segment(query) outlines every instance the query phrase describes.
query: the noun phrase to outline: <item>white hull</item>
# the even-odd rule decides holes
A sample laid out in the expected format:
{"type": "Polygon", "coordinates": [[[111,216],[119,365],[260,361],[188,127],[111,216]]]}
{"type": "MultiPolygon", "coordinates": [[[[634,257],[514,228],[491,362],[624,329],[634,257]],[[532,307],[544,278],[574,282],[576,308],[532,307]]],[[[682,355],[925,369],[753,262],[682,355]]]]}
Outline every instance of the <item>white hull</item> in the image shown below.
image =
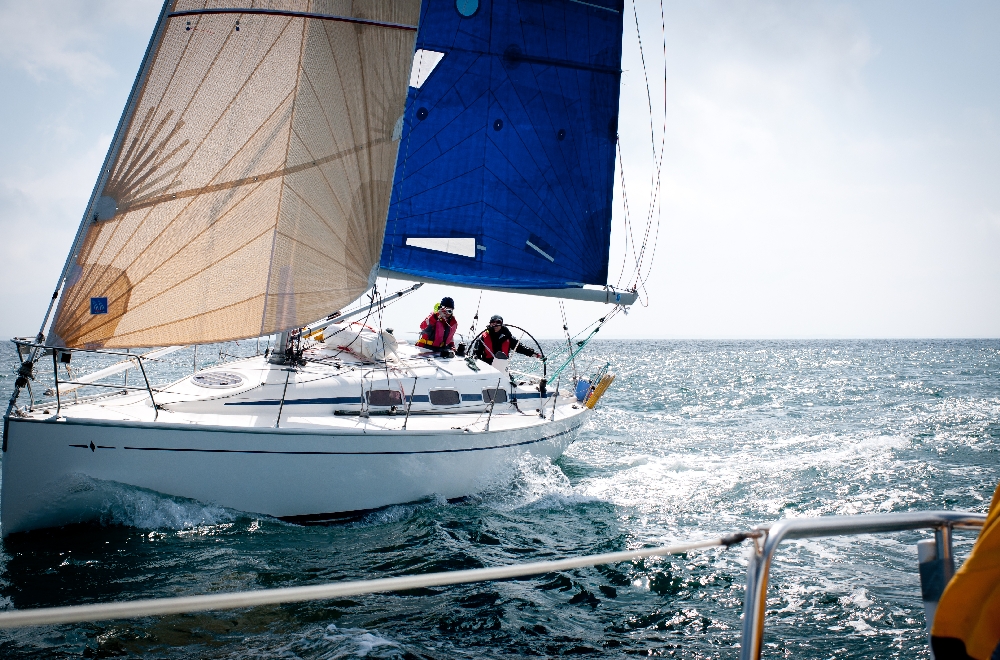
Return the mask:
{"type": "Polygon", "coordinates": [[[103,496],[88,480],[115,482],[228,507],[285,518],[322,517],[417,500],[434,494],[453,499],[483,490],[524,452],[555,458],[569,445],[583,420],[583,415],[515,431],[421,433],[412,431],[342,434],[273,429],[234,430],[215,427],[195,428],[178,425],[75,421],[10,420],[7,454],[3,457],[2,524],[3,534],[87,520],[100,514],[103,496]]]}
{"type": "MultiPolygon", "coordinates": [[[[227,415],[171,412],[189,402],[176,386],[173,401],[154,417],[147,395],[127,395],[117,405],[79,406],[85,415],[73,415],[75,406],[64,407],[60,416],[38,414],[10,419],[2,470],[2,535],[94,519],[105,506],[101,482],[118,483],[231,508],[304,522],[435,496],[457,498],[477,493],[508,473],[521,453],[557,458],[572,441],[590,411],[565,395],[547,404],[544,419],[536,411],[540,398],[522,402],[523,413],[507,403],[484,413],[485,404],[466,412],[465,403],[444,415],[428,410],[410,415],[403,429],[405,414],[334,416],[329,409],[320,417],[310,398],[288,399],[280,429],[271,422],[276,406],[269,406],[267,415],[233,415],[233,424],[219,425],[227,415]],[[298,417],[287,411],[298,407],[308,416],[298,417]],[[550,413],[556,403],[555,420],[550,413]]],[[[243,368],[250,385],[263,382],[243,395],[268,399],[268,382],[284,382],[285,368],[267,365],[260,359],[243,368]],[[265,372],[257,381],[250,373],[255,367],[265,372]]],[[[312,371],[302,378],[305,397],[320,383],[332,384],[312,371]]],[[[477,378],[495,378],[486,365],[477,378]]],[[[241,368],[240,362],[226,365],[227,370],[241,368]]],[[[203,405],[217,404],[224,399],[211,399],[203,405]]]]}

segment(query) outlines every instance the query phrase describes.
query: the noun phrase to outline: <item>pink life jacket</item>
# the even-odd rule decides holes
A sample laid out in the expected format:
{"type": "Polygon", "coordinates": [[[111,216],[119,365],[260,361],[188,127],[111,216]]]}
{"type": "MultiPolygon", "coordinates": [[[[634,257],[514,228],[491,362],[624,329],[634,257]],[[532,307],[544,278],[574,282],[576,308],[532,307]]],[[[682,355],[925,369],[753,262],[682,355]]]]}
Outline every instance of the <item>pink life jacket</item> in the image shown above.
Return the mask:
{"type": "Polygon", "coordinates": [[[420,325],[421,331],[420,336],[416,343],[417,346],[422,346],[434,348],[453,347],[453,339],[457,329],[457,322],[454,317],[450,317],[447,322],[441,320],[436,312],[430,314],[420,325]]]}

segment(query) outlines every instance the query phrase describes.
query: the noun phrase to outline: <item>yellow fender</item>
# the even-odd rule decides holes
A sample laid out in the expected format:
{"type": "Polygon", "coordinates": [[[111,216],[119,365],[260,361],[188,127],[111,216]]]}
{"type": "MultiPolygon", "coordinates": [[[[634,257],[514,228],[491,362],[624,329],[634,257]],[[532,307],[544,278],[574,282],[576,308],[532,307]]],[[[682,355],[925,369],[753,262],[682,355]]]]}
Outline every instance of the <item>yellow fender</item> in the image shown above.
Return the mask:
{"type": "Polygon", "coordinates": [[[593,409],[596,405],[601,397],[616,378],[614,374],[606,374],[594,388],[586,400],[585,406],[589,409],[593,409]]]}

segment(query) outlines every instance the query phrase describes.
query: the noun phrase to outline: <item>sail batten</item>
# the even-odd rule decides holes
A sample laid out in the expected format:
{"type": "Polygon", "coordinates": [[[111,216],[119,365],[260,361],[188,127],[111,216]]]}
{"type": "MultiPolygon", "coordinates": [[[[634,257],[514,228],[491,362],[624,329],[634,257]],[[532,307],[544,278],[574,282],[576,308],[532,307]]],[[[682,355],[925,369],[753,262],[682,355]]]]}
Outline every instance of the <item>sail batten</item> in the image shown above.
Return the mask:
{"type": "Polygon", "coordinates": [[[113,142],[121,146],[111,159],[67,273],[49,335],[50,344],[71,347],[137,347],[211,342],[260,335],[300,326],[350,302],[366,290],[381,247],[399,136],[395,126],[403,112],[420,6],[419,0],[273,0],[262,7],[238,0],[218,8],[205,1],[173,0],[163,18],[158,42],[127,119],[113,142]]]}

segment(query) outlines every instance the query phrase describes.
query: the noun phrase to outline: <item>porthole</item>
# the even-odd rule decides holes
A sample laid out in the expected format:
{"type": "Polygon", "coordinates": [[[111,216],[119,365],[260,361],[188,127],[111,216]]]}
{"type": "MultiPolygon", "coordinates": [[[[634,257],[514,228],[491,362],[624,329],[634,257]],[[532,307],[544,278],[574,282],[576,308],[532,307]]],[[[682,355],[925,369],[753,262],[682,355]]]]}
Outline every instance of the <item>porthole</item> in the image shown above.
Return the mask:
{"type": "Polygon", "coordinates": [[[508,402],[507,390],[500,388],[485,388],[482,392],[483,402],[500,404],[508,402]]]}
{"type": "Polygon", "coordinates": [[[401,392],[397,390],[380,389],[378,390],[372,390],[367,393],[368,402],[370,406],[380,406],[384,407],[397,406],[401,406],[403,401],[403,397],[401,392]]]}
{"type": "Polygon", "coordinates": [[[468,18],[476,14],[479,8],[479,0],[456,0],[456,9],[461,16],[468,18]]]}
{"type": "Polygon", "coordinates": [[[453,405],[459,405],[461,398],[459,392],[453,389],[438,389],[429,391],[429,396],[431,404],[440,406],[453,405]]]}
{"type": "Polygon", "coordinates": [[[244,383],[244,378],[238,373],[218,371],[220,372],[207,372],[194,375],[191,379],[192,383],[200,387],[219,389],[238,387],[244,383]]]}

